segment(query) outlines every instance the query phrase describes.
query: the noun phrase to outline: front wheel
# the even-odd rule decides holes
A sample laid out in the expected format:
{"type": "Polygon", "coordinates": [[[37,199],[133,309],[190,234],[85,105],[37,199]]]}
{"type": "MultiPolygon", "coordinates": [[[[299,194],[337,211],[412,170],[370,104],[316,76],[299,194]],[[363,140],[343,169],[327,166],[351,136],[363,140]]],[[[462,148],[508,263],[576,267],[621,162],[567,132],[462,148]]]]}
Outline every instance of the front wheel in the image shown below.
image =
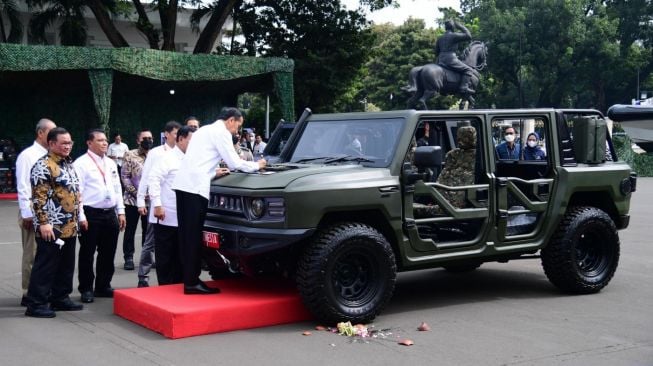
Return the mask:
{"type": "Polygon", "coordinates": [[[570,209],[563,219],[557,232],[546,247],[542,251],[541,259],[545,273],[550,281],[557,287],[566,292],[581,294],[596,293],[608,284],[615,272],[618,264],[620,249],[620,242],[615,224],[608,214],[598,208],[590,207],[575,207],[570,209]]]}
{"type": "Polygon", "coordinates": [[[375,229],[367,225],[358,223],[341,223],[329,227],[316,235],[314,240],[308,247],[299,262],[297,273],[298,286],[305,305],[319,320],[331,323],[346,321],[365,323],[373,319],[393,295],[396,276],[396,265],[393,251],[387,239],[375,229]]]}

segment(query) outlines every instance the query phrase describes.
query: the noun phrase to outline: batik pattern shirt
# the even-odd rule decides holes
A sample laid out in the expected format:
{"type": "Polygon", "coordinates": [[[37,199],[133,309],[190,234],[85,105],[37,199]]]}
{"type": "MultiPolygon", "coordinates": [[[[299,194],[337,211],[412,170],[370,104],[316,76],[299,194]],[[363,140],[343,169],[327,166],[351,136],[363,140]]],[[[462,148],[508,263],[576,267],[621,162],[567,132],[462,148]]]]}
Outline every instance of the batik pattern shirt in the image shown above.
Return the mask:
{"type": "Polygon", "coordinates": [[[124,190],[123,194],[124,204],[133,206],[137,206],[137,194],[140,181],[142,177],[143,167],[147,154],[141,149],[139,148],[128,151],[124,156],[121,172],[121,180],[123,184],[124,190]]]}
{"type": "Polygon", "coordinates": [[[36,237],[40,237],[39,225],[52,224],[56,237],[69,238],[76,236],[78,225],[78,217],[81,201],[79,186],[79,179],[69,157],[64,158],[52,153],[50,153],[36,161],[31,171],[32,203],[35,220],[36,237]]]}

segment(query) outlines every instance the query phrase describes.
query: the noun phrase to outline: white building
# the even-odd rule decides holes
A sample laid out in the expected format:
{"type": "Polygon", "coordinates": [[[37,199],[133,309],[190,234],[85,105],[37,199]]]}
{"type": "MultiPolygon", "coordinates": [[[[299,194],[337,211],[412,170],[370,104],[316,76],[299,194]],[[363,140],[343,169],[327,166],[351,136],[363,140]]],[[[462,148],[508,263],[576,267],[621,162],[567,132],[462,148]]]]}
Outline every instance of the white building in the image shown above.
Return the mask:
{"type": "MultiPolygon", "coordinates": [[[[177,51],[182,52],[192,53],[196,42],[199,37],[199,33],[194,33],[190,27],[190,17],[193,9],[180,9],[177,16],[175,36],[175,47],[177,51]]],[[[136,29],[135,21],[138,19],[135,9],[129,17],[120,16],[114,17],[114,24],[119,31],[128,43],[130,47],[141,48],[150,48],[146,37],[136,29]]],[[[92,12],[87,8],[84,15],[86,19],[88,39],[87,46],[92,47],[113,47],[102,30],[92,12]]],[[[31,14],[24,0],[18,0],[17,4],[20,10],[20,15],[23,26],[23,37],[21,43],[26,44],[30,43],[28,36],[28,27],[31,14]]],[[[60,22],[56,22],[46,30],[46,35],[47,43],[51,45],[60,45],[58,30],[60,22]]],[[[161,25],[158,11],[153,11],[149,9],[148,4],[144,4],[146,7],[148,17],[150,21],[155,28],[160,28],[161,25]]],[[[5,26],[5,31],[8,35],[9,29],[9,24],[8,20],[4,14],[0,14],[3,18],[3,22],[5,26]]],[[[225,24],[223,30],[232,28],[231,18],[229,18],[225,24]]],[[[206,16],[200,25],[201,30],[209,19],[206,16]]]]}

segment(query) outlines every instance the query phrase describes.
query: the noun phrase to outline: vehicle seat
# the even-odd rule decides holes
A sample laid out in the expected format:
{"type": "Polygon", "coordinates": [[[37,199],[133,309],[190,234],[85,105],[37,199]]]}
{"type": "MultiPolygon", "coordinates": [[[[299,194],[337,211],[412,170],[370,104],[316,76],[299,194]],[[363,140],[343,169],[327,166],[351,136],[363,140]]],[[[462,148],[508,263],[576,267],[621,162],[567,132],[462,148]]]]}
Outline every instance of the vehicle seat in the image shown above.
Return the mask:
{"type": "MultiPolygon", "coordinates": [[[[476,146],[477,136],[475,128],[471,126],[458,127],[457,134],[457,147],[449,151],[445,156],[445,163],[443,168],[436,181],[436,183],[454,187],[474,184],[475,180],[475,176],[476,146]]],[[[438,205],[427,205],[420,203],[413,203],[413,213],[415,218],[433,217],[435,215],[444,213],[438,205]]],[[[467,206],[465,196],[465,192],[459,191],[449,191],[441,190],[440,192],[455,208],[463,208],[467,206]]]]}
{"type": "MultiPolygon", "coordinates": [[[[477,138],[476,129],[471,126],[458,127],[457,134],[457,147],[449,151],[445,156],[445,164],[443,169],[436,182],[444,185],[457,187],[460,186],[472,185],[475,181],[476,159],[476,144],[477,138]]],[[[461,191],[442,191],[443,196],[456,208],[463,208],[467,206],[465,198],[465,193],[461,191]]]]}

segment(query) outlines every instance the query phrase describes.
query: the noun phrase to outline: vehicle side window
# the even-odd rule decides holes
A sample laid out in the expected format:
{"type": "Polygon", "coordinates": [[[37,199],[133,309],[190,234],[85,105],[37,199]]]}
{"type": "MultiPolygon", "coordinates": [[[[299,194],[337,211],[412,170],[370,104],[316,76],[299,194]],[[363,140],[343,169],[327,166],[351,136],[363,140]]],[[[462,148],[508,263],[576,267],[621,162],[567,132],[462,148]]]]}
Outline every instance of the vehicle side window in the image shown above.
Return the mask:
{"type": "Polygon", "coordinates": [[[529,119],[495,119],[492,123],[492,131],[493,141],[495,145],[495,155],[497,160],[528,161],[547,161],[546,132],[545,121],[539,118],[529,119]]]}
{"type": "Polygon", "coordinates": [[[516,177],[529,180],[544,177],[550,173],[549,165],[549,150],[547,143],[548,119],[536,117],[522,118],[509,117],[511,118],[495,118],[492,122],[492,136],[495,147],[496,175],[503,177],[516,177]]]}

